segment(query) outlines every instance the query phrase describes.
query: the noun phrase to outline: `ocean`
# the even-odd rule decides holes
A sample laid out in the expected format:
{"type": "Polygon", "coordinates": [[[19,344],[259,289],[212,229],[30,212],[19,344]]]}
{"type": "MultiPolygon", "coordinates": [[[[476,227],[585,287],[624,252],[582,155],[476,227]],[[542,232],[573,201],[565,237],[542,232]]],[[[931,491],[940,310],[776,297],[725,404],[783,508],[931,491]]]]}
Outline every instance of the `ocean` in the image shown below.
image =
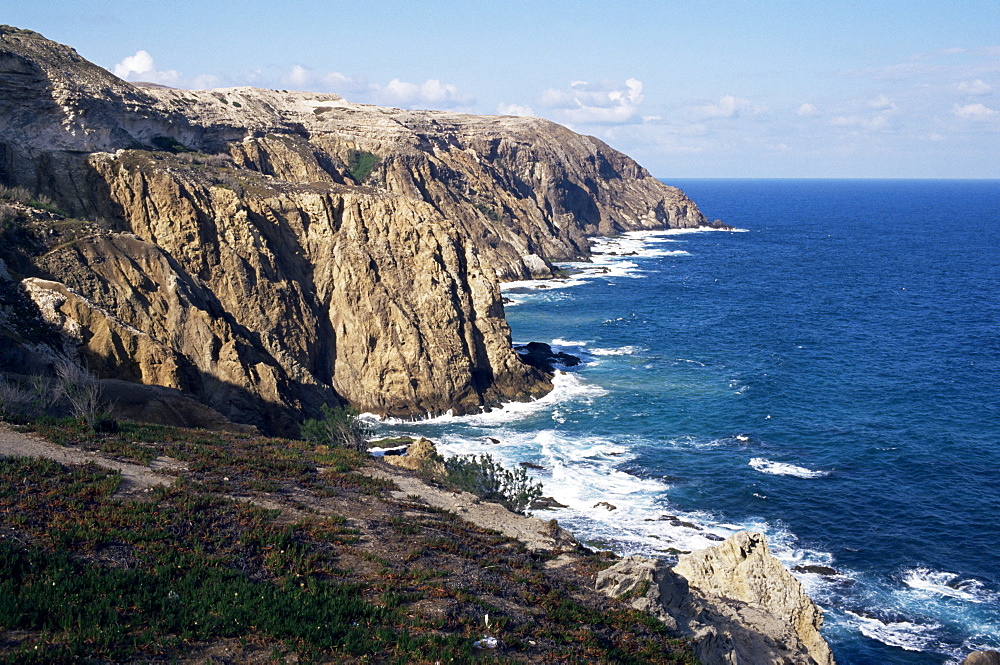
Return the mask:
{"type": "Polygon", "coordinates": [[[665,557],[712,545],[740,528],[760,531],[825,612],[824,633],[839,663],[955,663],[976,647],[1000,649],[1000,269],[1000,181],[856,180],[674,180],[711,219],[719,218],[739,231],[641,232],[594,241],[594,262],[566,265],[567,280],[505,284],[506,309],[516,343],[543,341],[584,361],[557,376],[555,392],[539,400],[477,415],[379,424],[379,434],[418,434],[430,437],[446,455],[488,452],[509,466],[527,463],[548,494],[569,507],[545,512],[595,548],[665,557]]]}

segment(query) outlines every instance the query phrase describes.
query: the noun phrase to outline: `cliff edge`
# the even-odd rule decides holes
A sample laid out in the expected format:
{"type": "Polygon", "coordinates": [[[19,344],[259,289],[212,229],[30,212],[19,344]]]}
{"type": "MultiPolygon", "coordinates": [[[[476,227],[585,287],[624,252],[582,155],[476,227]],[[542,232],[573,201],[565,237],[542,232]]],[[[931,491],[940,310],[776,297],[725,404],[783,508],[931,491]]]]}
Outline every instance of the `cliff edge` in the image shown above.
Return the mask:
{"type": "Polygon", "coordinates": [[[48,322],[66,334],[70,346],[98,375],[181,389],[232,419],[273,432],[293,431],[300,414],[315,414],[321,403],[347,402],[363,410],[404,417],[443,412],[469,413],[506,401],[540,396],[551,388],[548,375],[521,362],[513,351],[499,291],[500,280],[552,276],[551,261],[589,256],[587,236],[634,230],[706,225],[707,220],[681,191],[662,184],[632,160],[597,140],[543,120],[395,109],[353,104],[335,95],[241,88],[195,91],[133,86],[38,33],[2,26],[0,38],[0,183],[52,201],[56,215],[7,210],[4,236],[27,238],[7,260],[12,280],[21,282],[48,322]]]}

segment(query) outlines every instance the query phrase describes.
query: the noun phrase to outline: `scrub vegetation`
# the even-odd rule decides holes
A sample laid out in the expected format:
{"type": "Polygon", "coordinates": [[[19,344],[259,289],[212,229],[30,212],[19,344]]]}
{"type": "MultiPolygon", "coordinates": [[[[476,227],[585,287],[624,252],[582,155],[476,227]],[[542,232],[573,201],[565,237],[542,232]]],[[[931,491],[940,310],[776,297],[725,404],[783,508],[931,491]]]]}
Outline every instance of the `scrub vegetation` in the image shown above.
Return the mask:
{"type": "Polygon", "coordinates": [[[374,462],[366,454],[341,445],[122,422],[113,431],[96,432],[79,418],[40,418],[16,427],[60,444],[136,464],[153,464],[157,473],[175,476],[173,484],[153,488],[134,486],[117,472],[93,465],[70,467],[48,460],[0,457],[0,663],[104,661],[184,661],[273,662],[292,658],[315,662],[433,663],[438,662],[550,662],[693,663],[688,645],[672,639],[660,622],[591,591],[593,573],[612,562],[609,556],[578,550],[573,565],[547,566],[560,552],[531,552],[515,540],[470,524],[415,497],[400,498],[394,484],[365,472],[374,462]],[[496,650],[474,647],[486,634],[500,641],[496,650]]]}

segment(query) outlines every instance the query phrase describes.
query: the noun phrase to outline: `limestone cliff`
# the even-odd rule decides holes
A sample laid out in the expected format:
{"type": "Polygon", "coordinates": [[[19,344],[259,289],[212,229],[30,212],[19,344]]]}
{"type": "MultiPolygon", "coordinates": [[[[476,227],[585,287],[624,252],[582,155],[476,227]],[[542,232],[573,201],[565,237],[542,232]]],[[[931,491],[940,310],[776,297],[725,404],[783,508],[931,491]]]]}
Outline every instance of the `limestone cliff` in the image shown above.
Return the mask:
{"type": "Polygon", "coordinates": [[[598,575],[597,588],[612,596],[629,600],[633,607],[649,612],[680,633],[692,638],[698,658],[707,665],[834,665],[831,650],[819,632],[823,614],[805,593],[800,584],[769,551],[764,535],[740,532],[715,547],[681,556],[673,570],[660,560],[637,557],[626,558],[598,575]]]}
{"type": "Polygon", "coordinates": [[[48,319],[68,334],[91,367],[106,376],[182,389],[231,418],[273,431],[291,428],[298,413],[313,413],[322,402],[343,401],[379,413],[409,417],[443,411],[470,412],[508,400],[540,395],[551,388],[547,375],[522,363],[512,349],[498,286],[500,280],[552,275],[551,261],[588,256],[587,236],[624,231],[707,224],[693,202],[602,142],[539,119],[408,111],[354,104],[332,95],[241,88],[193,91],[133,86],[35,33],[2,26],[0,33],[0,183],[50,197],[65,214],[100,224],[59,244],[46,235],[45,249],[19,276],[48,319]]]}

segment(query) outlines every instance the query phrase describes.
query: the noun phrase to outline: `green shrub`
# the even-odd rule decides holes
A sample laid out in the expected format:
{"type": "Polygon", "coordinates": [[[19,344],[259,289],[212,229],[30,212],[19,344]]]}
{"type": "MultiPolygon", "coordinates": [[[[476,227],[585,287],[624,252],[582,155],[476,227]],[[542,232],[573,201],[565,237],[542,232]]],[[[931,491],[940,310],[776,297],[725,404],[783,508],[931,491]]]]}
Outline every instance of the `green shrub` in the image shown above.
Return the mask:
{"type": "Polygon", "coordinates": [[[352,150],[349,154],[348,165],[348,170],[350,175],[356,182],[361,183],[367,178],[375,167],[381,161],[378,157],[372,153],[365,151],[352,150]]]}
{"type": "Polygon", "coordinates": [[[512,471],[505,468],[488,454],[477,456],[456,456],[445,460],[445,466],[451,483],[486,500],[499,503],[515,512],[524,512],[530,504],[542,495],[542,485],[531,480],[523,468],[512,471]]]}
{"type": "Polygon", "coordinates": [[[358,450],[367,450],[367,438],[372,435],[373,430],[363,421],[358,418],[359,412],[351,407],[343,406],[334,408],[324,403],[321,408],[323,416],[319,419],[308,419],[303,422],[301,429],[303,438],[324,445],[339,445],[358,450]]]}
{"type": "Polygon", "coordinates": [[[192,152],[194,151],[181,143],[176,139],[172,137],[159,135],[152,138],[150,142],[155,149],[176,154],[181,153],[192,152]]]}
{"type": "Polygon", "coordinates": [[[493,221],[500,221],[501,217],[495,208],[489,205],[477,201],[473,206],[489,219],[493,221]]]}

